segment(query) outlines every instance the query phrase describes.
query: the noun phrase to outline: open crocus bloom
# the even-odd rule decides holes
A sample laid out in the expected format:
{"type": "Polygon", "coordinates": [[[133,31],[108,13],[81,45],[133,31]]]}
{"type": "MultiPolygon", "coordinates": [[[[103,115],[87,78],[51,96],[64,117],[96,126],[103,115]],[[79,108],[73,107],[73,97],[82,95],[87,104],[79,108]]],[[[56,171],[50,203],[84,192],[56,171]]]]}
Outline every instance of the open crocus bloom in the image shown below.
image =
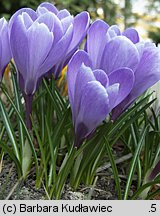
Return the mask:
{"type": "Polygon", "coordinates": [[[93,69],[92,70],[93,66],[88,54],[84,51],[77,51],[69,63],[67,75],[68,79],[68,88],[69,98],[71,106],[74,126],[75,130],[75,145],[78,146],[82,143],[84,139],[88,137],[96,128],[106,117],[110,112],[116,106],[123,101],[130,92],[133,86],[134,82],[134,74],[132,70],[124,67],[113,71],[108,76],[104,71],[100,69],[93,69]]]}
{"type": "Polygon", "coordinates": [[[7,66],[11,59],[11,52],[9,42],[9,41],[8,24],[6,20],[3,18],[1,18],[0,21],[0,79],[1,81],[6,67],[7,66]]]}
{"type": "Polygon", "coordinates": [[[138,96],[139,96],[146,90],[160,80],[160,50],[154,44],[147,42],[140,42],[138,33],[135,29],[131,28],[126,29],[122,34],[117,26],[110,26],[106,23],[100,20],[96,20],[91,26],[89,30],[86,44],[85,49],[88,53],[93,65],[93,69],[103,69],[108,76],[114,70],[124,67],[130,68],[133,72],[135,77],[135,81],[132,90],[128,96],[118,105],[114,109],[112,114],[112,119],[116,119],[129,105],[133,103],[138,96]]]}

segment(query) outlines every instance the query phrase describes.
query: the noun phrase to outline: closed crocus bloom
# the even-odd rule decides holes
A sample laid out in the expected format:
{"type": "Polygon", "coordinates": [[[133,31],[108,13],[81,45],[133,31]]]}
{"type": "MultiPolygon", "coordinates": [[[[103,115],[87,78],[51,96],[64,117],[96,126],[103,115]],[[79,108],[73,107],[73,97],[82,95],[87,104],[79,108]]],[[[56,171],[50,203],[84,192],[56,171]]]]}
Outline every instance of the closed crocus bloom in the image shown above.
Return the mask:
{"type": "Polygon", "coordinates": [[[11,18],[10,34],[11,48],[14,60],[17,67],[18,72],[18,76],[21,89],[25,94],[29,95],[33,95],[36,90],[38,81],[56,64],[58,63],[66,51],[69,45],[72,38],[73,30],[73,25],[71,24],[66,27],[57,17],[54,13],[50,12],[44,13],[38,16],[33,10],[31,15],[29,8],[28,13],[26,8],[24,13],[21,9],[21,13],[19,14],[12,19],[11,18]]]}
{"type": "Polygon", "coordinates": [[[108,75],[104,71],[100,69],[94,70],[92,62],[88,54],[84,51],[77,51],[74,55],[69,63],[68,68],[67,76],[68,80],[68,91],[72,112],[73,122],[75,130],[75,146],[79,147],[79,146],[96,128],[103,121],[113,108],[123,101],[130,92],[133,86],[134,80],[134,74],[131,69],[126,68],[122,68],[114,71],[108,75]]]}
{"type": "Polygon", "coordinates": [[[60,20],[65,27],[65,28],[72,23],[73,25],[73,34],[72,39],[68,47],[68,48],[61,59],[61,61],[53,67],[50,71],[51,75],[53,73],[56,80],[58,78],[62,70],[68,63],[70,59],[75,52],[78,48],[81,43],[85,37],[90,23],[90,20],[88,12],[83,11],[74,17],[65,9],[58,11],[53,4],[47,3],[42,3],[37,9],[37,13],[40,14],[47,13],[45,12],[49,11],[55,14],[60,20]]]}
{"type": "Polygon", "coordinates": [[[114,109],[113,113],[112,118],[115,119],[130,105],[134,102],[137,97],[139,96],[146,90],[160,80],[160,53],[159,49],[154,44],[147,42],[140,42],[138,33],[135,29],[131,28],[126,29],[122,34],[116,25],[110,26],[106,23],[100,20],[96,20],[91,26],[89,30],[86,44],[85,48],[89,55],[93,65],[93,69],[103,69],[108,75],[115,70],[125,67],[131,69],[135,76],[135,80],[133,88],[129,95],[114,109]]]}
{"type": "MultiPolygon", "coordinates": [[[[31,114],[31,105],[33,94],[35,93],[38,84],[44,75],[62,58],[68,47],[72,39],[73,31],[73,27],[72,23],[68,25],[64,25],[58,18],[54,13],[50,12],[44,13],[38,16],[37,13],[30,9],[25,9],[25,13],[23,10],[19,11],[15,14],[11,20],[10,27],[10,38],[11,48],[14,60],[17,68],[18,74],[18,79],[20,87],[26,100],[27,116],[31,114]]],[[[30,129],[31,127],[30,120],[27,124],[30,129]]]]}
{"type": "Polygon", "coordinates": [[[1,81],[6,67],[10,61],[11,59],[11,54],[9,41],[8,24],[6,20],[4,19],[6,18],[1,18],[0,21],[0,79],[1,81]]]}

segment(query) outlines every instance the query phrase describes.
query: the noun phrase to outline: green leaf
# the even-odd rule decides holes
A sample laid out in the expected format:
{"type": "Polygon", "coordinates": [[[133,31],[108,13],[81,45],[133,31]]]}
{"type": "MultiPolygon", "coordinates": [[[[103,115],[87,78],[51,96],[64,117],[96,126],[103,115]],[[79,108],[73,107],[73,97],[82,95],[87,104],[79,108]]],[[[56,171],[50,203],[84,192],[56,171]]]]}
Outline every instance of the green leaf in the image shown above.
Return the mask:
{"type": "Polygon", "coordinates": [[[131,198],[133,200],[134,200],[145,190],[150,187],[160,183],[160,179],[154,179],[156,180],[147,183],[141,186],[134,194],[131,198]]]}
{"type": "Polygon", "coordinates": [[[56,180],[56,158],[57,158],[54,153],[55,152],[51,137],[51,132],[48,125],[47,121],[44,122],[46,122],[46,126],[48,135],[48,140],[50,149],[51,157],[50,169],[49,182],[48,180],[49,184],[48,185],[50,186],[52,181],[52,177],[51,173],[53,173],[53,180],[55,184],[56,180]]]}
{"type": "Polygon", "coordinates": [[[56,185],[54,189],[55,191],[55,198],[58,199],[59,199],[61,194],[67,178],[72,168],[74,161],[74,157],[76,149],[77,148],[72,147],[68,153],[66,155],[64,159],[58,174],[57,179],[56,185]]]}
{"type": "Polygon", "coordinates": [[[120,183],[120,179],[118,173],[117,167],[112,153],[111,148],[106,137],[104,135],[104,138],[106,142],[106,148],[109,158],[112,168],[114,176],[114,181],[115,179],[116,186],[118,193],[118,199],[121,200],[122,200],[122,195],[120,183]]]}
{"type": "Polygon", "coordinates": [[[26,139],[25,144],[23,150],[22,165],[22,170],[24,179],[25,179],[28,173],[32,160],[32,151],[30,145],[28,141],[28,139],[26,139]]]}
{"type": "Polygon", "coordinates": [[[22,168],[20,163],[15,155],[12,150],[8,147],[6,143],[4,143],[1,141],[0,140],[0,145],[3,149],[9,156],[14,162],[16,166],[19,179],[22,175],[22,168]]]}
{"type": "MultiPolygon", "coordinates": [[[[77,175],[73,174],[71,183],[73,188],[76,189],[77,189],[80,183],[83,178],[84,173],[87,172],[88,172],[88,168],[92,163],[93,165],[98,156],[100,159],[99,154],[101,154],[103,152],[104,146],[103,136],[96,136],[95,139],[88,141],[90,145],[85,145],[85,148],[82,147],[83,151],[83,157],[81,162],[79,166],[79,170],[77,171],[77,175]],[[73,180],[73,176],[75,176],[74,178],[73,180]],[[92,145],[92,149],[91,147],[92,145]]],[[[93,172],[91,178],[92,180],[93,178],[93,172]]],[[[77,156],[75,152],[76,157],[74,158],[77,158],[77,156]]],[[[80,150],[79,153],[81,152],[80,150]]]]}
{"type": "MultiPolygon", "coordinates": [[[[22,109],[21,98],[18,88],[17,82],[16,81],[15,74],[12,73],[12,80],[14,92],[15,99],[15,103],[18,111],[21,113],[22,113],[22,109]]],[[[24,136],[22,123],[19,121],[18,120],[19,132],[20,135],[19,136],[20,142],[19,142],[21,154],[21,157],[23,153],[24,141],[24,136]]],[[[22,158],[21,159],[22,161],[22,158]]]]}
{"type": "Polygon", "coordinates": [[[20,159],[20,157],[21,159],[20,154],[17,141],[16,141],[14,129],[12,126],[12,125],[8,116],[8,113],[7,113],[5,108],[4,107],[2,100],[0,98],[0,107],[1,113],[0,111],[3,121],[3,122],[7,131],[9,137],[14,150],[16,156],[19,161],[21,161],[20,159]]]}
{"type": "MultiPolygon", "coordinates": [[[[43,164],[43,168],[42,175],[43,175],[44,172],[45,174],[45,181],[47,182],[48,177],[47,170],[47,161],[45,153],[45,145],[43,148],[43,144],[42,141],[40,137],[40,133],[39,133],[34,121],[33,120],[32,118],[32,122],[33,130],[37,139],[38,145],[40,150],[41,164],[43,164]]],[[[42,176],[41,175],[38,175],[36,179],[36,184],[37,188],[39,188],[41,184],[41,180],[42,176]]]]}
{"type": "MultiPolygon", "coordinates": [[[[138,145],[138,141],[140,138],[138,137],[141,137],[138,132],[138,128],[136,127],[138,127],[135,123],[135,121],[131,126],[131,133],[133,138],[134,148],[134,152],[138,145]]],[[[137,159],[137,166],[138,180],[137,184],[138,188],[140,187],[141,183],[142,172],[141,171],[141,162],[139,156],[137,159]]]]}
{"type": "MultiPolygon", "coordinates": [[[[115,126],[113,126],[113,128],[108,132],[108,136],[111,138],[113,138],[114,135],[115,137],[111,143],[111,146],[117,142],[117,141],[122,135],[126,130],[135,120],[139,118],[142,113],[156,100],[154,99],[148,103],[141,108],[141,109],[135,112],[133,116],[131,115],[129,119],[126,122],[121,120],[121,124],[119,124],[119,120],[117,124],[115,121],[115,126]],[[117,132],[118,130],[118,134],[117,132]]],[[[126,116],[124,116],[124,119],[126,119],[126,116]]],[[[125,114],[128,116],[128,113],[125,114]]],[[[132,111],[132,108],[131,109],[132,111]]]]}
{"type": "Polygon", "coordinates": [[[140,139],[134,154],[130,165],[129,173],[128,177],[125,191],[124,196],[125,201],[127,199],[128,199],[129,190],[132,182],[133,176],[135,169],[135,168],[137,164],[138,159],[142,148],[142,144],[143,146],[145,136],[148,131],[148,127],[149,129],[148,125],[144,130],[141,136],[141,139],[140,139]]]}
{"type": "Polygon", "coordinates": [[[12,105],[12,106],[14,109],[17,115],[17,116],[21,122],[24,129],[24,131],[26,134],[26,138],[28,139],[30,146],[31,147],[34,159],[35,160],[36,168],[37,176],[38,174],[38,159],[37,157],[35,148],[33,143],[32,138],[21,116],[21,115],[17,109],[14,103],[8,94],[5,90],[4,88],[3,91],[8,99],[12,105]]]}
{"type": "Polygon", "coordinates": [[[62,97],[60,97],[60,93],[59,95],[54,87],[54,90],[51,91],[51,90],[47,84],[46,80],[44,79],[43,78],[43,82],[46,89],[50,97],[51,101],[52,102],[54,107],[57,114],[58,119],[61,119],[63,114],[66,109],[65,105],[64,107],[64,102],[62,97]]]}
{"type": "Polygon", "coordinates": [[[68,129],[64,126],[68,124],[68,121],[70,121],[69,115],[70,113],[70,109],[68,108],[64,114],[63,114],[61,118],[58,122],[53,132],[52,142],[53,148],[57,147],[59,142],[60,142],[62,135],[63,134],[65,134],[65,131],[68,129]]]}
{"type": "Polygon", "coordinates": [[[135,104],[135,105],[125,112],[114,122],[113,126],[110,131],[109,129],[108,135],[112,137],[115,132],[117,135],[117,130],[123,126],[125,127],[124,124],[126,122],[129,124],[127,125],[131,125],[131,123],[135,121],[140,115],[141,114],[157,99],[154,99],[145,105],[143,104],[148,100],[151,95],[151,94],[149,95],[144,98],[139,102],[135,104]],[[141,107],[142,105],[142,109],[141,107]]]}
{"type": "Polygon", "coordinates": [[[157,190],[149,194],[145,199],[148,200],[154,199],[158,194],[159,197],[160,193],[160,189],[157,189],[157,190]]]}
{"type": "MultiPolygon", "coordinates": [[[[0,140],[2,140],[5,130],[5,126],[3,123],[0,130],[1,131],[0,136],[0,140]]],[[[11,118],[14,112],[14,110],[12,106],[10,107],[9,108],[8,114],[9,120],[11,118]]]]}

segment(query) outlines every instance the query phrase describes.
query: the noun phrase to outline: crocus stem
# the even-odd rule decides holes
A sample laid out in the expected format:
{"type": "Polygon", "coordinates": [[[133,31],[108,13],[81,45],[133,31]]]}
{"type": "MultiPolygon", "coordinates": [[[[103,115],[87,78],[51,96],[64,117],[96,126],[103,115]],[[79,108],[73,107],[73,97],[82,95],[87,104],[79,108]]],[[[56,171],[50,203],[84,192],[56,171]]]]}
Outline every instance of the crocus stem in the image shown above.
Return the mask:
{"type": "Polygon", "coordinates": [[[158,161],[158,162],[151,172],[148,178],[149,181],[154,180],[156,176],[160,173],[160,161],[158,161]]]}
{"type": "Polygon", "coordinates": [[[74,147],[79,148],[81,143],[80,140],[78,140],[75,136],[74,143],[74,147]]]}
{"type": "Polygon", "coordinates": [[[32,124],[31,120],[32,108],[33,95],[25,95],[27,94],[24,95],[26,110],[26,125],[29,130],[32,130],[32,124]]]}

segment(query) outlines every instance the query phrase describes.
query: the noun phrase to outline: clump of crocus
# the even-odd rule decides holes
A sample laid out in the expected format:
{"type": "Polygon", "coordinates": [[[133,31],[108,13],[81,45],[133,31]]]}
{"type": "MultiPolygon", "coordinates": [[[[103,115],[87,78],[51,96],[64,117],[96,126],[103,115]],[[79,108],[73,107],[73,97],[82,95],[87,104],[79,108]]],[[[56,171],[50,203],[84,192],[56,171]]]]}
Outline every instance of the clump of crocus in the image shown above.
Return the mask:
{"type": "Polygon", "coordinates": [[[8,24],[6,20],[4,19],[6,18],[1,18],[0,21],[0,79],[1,81],[6,67],[10,61],[11,59],[11,52],[9,42],[9,41],[8,24]]]}
{"type": "Polygon", "coordinates": [[[71,60],[68,66],[68,78],[69,98],[71,106],[75,131],[75,145],[79,146],[85,138],[87,138],[106,117],[112,110],[112,119],[116,119],[136,98],[160,79],[160,54],[159,49],[154,46],[154,44],[150,43],[139,42],[139,36],[136,30],[130,28],[121,33],[117,26],[111,26],[100,20],[96,20],[91,26],[88,32],[88,35],[85,47],[85,52],[77,52],[71,60]]]}
{"type": "Polygon", "coordinates": [[[59,67],[59,65],[63,64],[66,60],[77,47],[82,40],[85,36],[89,23],[89,17],[87,12],[83,12],[75,17],[71,16],[67,10],[63,10],[59,11],[53,5],[49,3],[43,3],[38,7],[37,12],[29,8],[25,8],[21,9],[15,13],[12,17],[10,21],[10,38],[11,48],[18,74],[18,81],[26,102],[27,124],[28,128],[31,129],[31,122],[29,117],[31,113],[32,98],[43,76],[47,74],[51,69],[55,69],[59,67]]]}
{"type": "Polygon", "coordinates": [[[75,146],[79,146],[96,128],[106,117],[111,111],[115,107],[129,94],[133,86],[134,80],[134,75],[131,69],[127,68],[122,68],[115,70],[111,73],[107,75],[104,70],[98,69],[92,69],[93,67],[92,63],[87,53],[83,51],[78,51],[73,57],[68,66],[68,71],[67,75],[68,79],[68,93],[72,111],[74,128],[75,128],[75,146]]]}
{"type": "Polygon", "coordinates": [[[136,30],[132,28],[127,28],[122,34],[117,26],[110,26],[106,23],[100,20],[96,20],[91,26],[88,32],[88,36],[85,49],[86,49],[93,64],[93,68],[95,69],[97,68],[102,69],[109,75],[112,71],[122,67],[130,68],[133,72],[135,77],[135,81],[132,90],[128,96],[118,105],[114,108],[112,115],[112,119],[116,119],[121,113],[133,103],[138,96],[139,96],[146,90],[160,80],[160,49],[156,47],[153,43],[147,42],[139,41],[139,36],[136,30]]]}

